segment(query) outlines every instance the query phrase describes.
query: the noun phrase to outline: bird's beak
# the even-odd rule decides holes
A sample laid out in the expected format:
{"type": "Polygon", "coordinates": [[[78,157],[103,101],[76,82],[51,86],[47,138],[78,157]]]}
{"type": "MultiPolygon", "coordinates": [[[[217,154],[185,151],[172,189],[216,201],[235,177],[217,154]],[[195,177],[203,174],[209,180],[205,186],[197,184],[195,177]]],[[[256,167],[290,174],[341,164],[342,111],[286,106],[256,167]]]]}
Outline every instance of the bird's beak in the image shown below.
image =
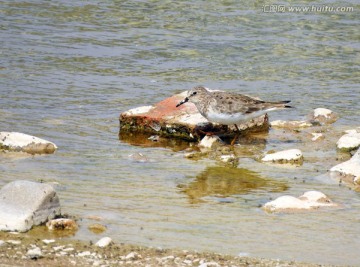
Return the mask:
{"type": "Polygon", "coordinates": [[[188,102],[189,98],[187,96],[186,98],[177,104],[176,107],[178,107],[187,102],[188,102]]]}

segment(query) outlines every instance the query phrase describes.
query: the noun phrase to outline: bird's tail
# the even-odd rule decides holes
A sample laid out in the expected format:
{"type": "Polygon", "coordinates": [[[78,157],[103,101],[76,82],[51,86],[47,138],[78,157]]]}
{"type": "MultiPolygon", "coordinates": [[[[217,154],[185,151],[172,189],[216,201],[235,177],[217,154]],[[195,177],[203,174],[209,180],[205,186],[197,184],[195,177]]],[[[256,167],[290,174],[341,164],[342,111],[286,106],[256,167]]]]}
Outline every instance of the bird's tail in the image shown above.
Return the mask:
{"type": "Polygon", "coordinates": [[[286,101],[272,102],[268,102],[268,104],[274,108],[279,109],[290,108],[294,108],[290,105],[286,105],[292,101],[286,100],[286,101]]]}

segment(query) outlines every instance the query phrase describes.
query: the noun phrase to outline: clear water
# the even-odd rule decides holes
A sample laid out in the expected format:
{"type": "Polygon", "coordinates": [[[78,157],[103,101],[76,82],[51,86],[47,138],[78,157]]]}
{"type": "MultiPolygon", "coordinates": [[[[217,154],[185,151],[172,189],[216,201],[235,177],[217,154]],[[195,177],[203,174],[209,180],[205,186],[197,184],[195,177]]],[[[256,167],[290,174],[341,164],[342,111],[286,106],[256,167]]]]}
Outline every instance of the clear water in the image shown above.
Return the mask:
{"type": "MultiPolygon", "coordinates": [[[[358,265],[360,193],[352,191],[323,175],[327,169],[337,163],[334,144],[342,129],[359,126],[360,44],[360,7],[357,1],[346,1],[356,11],[349,13],[262,13],[262,2],[229,1],[92,1],[0,1],[0,131],[22,131],[54,142],[60,147],[54,155],[27,157],[0,157],[0,186],[17,179],[42,180],[56,184],[64,212],[82,217],[81,228],[73,238],[96,241],[99,237],[86,228],[92,221],[84,218],[93,215],[100,216],[109,229],[103,235],[111,236],[115,241],[151,246],[190,249],[263,257],[324,263],[358,265]],[[254,161],[250,155],[242,158],[237,170],[224,167],[209,159],[195,161],[184,158],[181,151],[187,144],[170,141],[165,145],[156,147],[145,142],[137,144],[127,139],[118,139],[119,113],[134,107],[151,104],[198,84],[209,87],[254,95],[269,100],[291,100],[296,109],[289,112],[271,114],[271,119],[302,119],[315,107],[327,107],[339,113],[342,118],[333,126],[338,132],[323,146],[305,145],[298,140],[284,142],[279,131],[271,130],[265,143],[255,146],[256,151],[302,147],[307,161],[298,168],[277,168],[254,161]],[[343,205],[342,209],[290,215],[268,215],[258,206],[283,194],[299,195],[308,190],[319,190],[343,205]],[[144,163],[131,160],[128,155],[141,152],[150,160],[144,163]]],[[[329,1],[328,5],[342,5],[335,1],[329,1]]],[[[312,3],[322,5],[321,0],[312,3]]]]}

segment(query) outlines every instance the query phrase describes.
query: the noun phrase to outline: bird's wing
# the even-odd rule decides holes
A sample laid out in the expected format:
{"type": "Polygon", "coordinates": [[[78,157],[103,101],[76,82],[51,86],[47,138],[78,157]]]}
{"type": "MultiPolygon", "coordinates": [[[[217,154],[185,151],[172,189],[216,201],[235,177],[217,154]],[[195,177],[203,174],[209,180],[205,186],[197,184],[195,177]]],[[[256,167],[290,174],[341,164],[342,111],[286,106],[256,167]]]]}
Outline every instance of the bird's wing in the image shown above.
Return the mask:
{"type": "Polygon", "coordinates": [[[215,97],[220,100],[219,101],[218,105],[221,104],[225,106],[234,113],[251,113],[262,110],[266,107],[266,102],[261,100],[257,99],[244,95],[232,93],[228,93],[224,95],[219,92],[213,92],[215,97]]]}

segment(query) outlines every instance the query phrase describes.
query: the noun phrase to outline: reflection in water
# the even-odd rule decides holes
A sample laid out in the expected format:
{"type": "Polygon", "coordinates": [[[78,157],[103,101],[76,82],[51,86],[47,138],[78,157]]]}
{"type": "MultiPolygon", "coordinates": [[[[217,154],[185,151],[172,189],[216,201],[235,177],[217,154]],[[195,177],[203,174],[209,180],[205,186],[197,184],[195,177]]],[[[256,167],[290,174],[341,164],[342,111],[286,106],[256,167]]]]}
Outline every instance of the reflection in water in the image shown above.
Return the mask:
{"type": "Polygon", "coordinates": [[[283,182],[270,180],[262,177],[257,173],[246,169],[223,167],[207,167],[204,171],[197,175],[195,180],[186,186],[179,185],[179,188],[182,188],[182,192],[188,195],[191,203],[197,203],[202,202],[201,198],[208,196],[226,197],[239,194],[247,194],[254,190],[258,191],[260,190],[274,192],[281,192],[287,190],[288,186],[283,182]]]}
{"type": "Polygon", "coordinates": [[[146,147],[160,147],[169,148],[173,150],[174,151],[180,151],[186,149],[189,145],[189,143],[190,142],[175,138],[170,138],[160,137],[155,141],[148,139],[152,136],[151,134],[130,132],[121,132],[120,130],[119,136],[119,140],[123,142],[129,143],[130,145],[146,147]]]}

